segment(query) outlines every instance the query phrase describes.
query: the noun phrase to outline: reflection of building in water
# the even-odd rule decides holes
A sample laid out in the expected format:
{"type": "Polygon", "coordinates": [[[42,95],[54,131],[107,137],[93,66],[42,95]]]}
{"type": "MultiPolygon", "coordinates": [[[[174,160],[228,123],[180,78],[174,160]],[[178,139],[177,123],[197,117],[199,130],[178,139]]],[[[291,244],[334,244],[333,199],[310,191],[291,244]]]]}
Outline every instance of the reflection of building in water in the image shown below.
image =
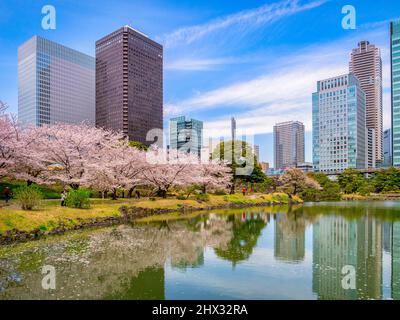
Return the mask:
{"type": "Polygon", "coordinates": [[[372,218],[367,216],[356,221],[349,221],[342,217],[334,216],[327,216],[322,218],[313,226],[313,292],[317,295],[319,299],[380,299],[382,296],[382,226],[380,222],[372,218]],[[345,290],[342,286],[342,279],[345,277],[342,274],[342,267],[351,265],[355,267],[356,275],[356,290],[345,290]]]}
{"type": "Polygon", "coordinates": [[[392,236],[393,234],[392,241],[392,298],[398,300],[396,299],[400,299],[400,222],[394,222],[393,225],[392,236]]]}
{"type": "Polygon", "coordinates": [[[275,222],[275,230],[274,251],[274,255],[277,260],[292,262],[298,262],[304,260],[305,254],[305,232],[306,226],[305,219],[301,217],[289,216],[286,214],[277,214],[275,222]]]}
{"type": "Polygon", "coordinates": [[[392,247],[392,229],[393,223],[391,222],[383,222],[382,225],[382,240],[383,250],[388,253],[391,253],[392,247]]]}

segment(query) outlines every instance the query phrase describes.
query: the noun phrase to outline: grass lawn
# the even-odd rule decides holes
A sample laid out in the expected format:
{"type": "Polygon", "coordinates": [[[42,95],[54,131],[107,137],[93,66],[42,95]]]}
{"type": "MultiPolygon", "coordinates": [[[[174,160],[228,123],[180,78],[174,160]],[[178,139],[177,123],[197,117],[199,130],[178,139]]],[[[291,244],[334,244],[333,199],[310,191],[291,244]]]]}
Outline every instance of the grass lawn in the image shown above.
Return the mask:
{"type": "Polygon", "coordinates": [[[44,201],[40,209],[29,211],[22,210],[13,202],[8,206],[4,206],[4,201],[0,202],[0,235],[9,230],[16,229],[20,231],[31,231],[37,229],[48,231],[58,227],[62,222],[66,227],[78,224],[78,219],[83,220],[89,220],[96,218],[120,216],[119,208],[124,205],[129,206],[133,206],[150,209],[179,209],[183,206],[189,206],[193,208],[203,209],[212,206],[222,206],[230,203],[239,204],[246,204],[275,203],[280,202],[287,203],[288,199],[287,195],[283,194],[257,195],[244,196],[240,194],[222,196],[210,195],[210,200],[206,202],[200,202],[194,199],[183,200],[179,200],[175,198],[161,199],[154,201],[147,199],[140,200],[134,199],[105,200],[97,199],[91,199],[91,209],[77,209],[61,207],[59,200],[48,200],[44,201]]]}

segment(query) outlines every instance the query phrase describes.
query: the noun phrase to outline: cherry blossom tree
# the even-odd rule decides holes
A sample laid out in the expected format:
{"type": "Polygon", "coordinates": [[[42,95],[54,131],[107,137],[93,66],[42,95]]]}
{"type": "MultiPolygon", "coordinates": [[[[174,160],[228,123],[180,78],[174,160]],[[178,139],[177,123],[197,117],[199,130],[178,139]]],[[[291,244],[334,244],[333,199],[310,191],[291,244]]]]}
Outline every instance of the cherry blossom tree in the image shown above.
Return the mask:
{"type": "Polygon", "coordinates": [[[4,102],[0,100],[0,115],[4,115],[4,114],[8,108],[8,105],[4,102]]]}
{"type": "Polygon", "coordinates": [[[10,169],[14,164],[15,150],[19,132],[18,127],[15,120],[12,116],[1,113],[0,116],[0,177],[3,177],[9,174],[10,169]]]}
{"type": "Polygon", "coordinates": [[[157,194],[165,199],[169,190],[173,186],[185,187],[196,183],[198,178],[197,170],[199,166],[199,161],[198,157],[190,153],[184,153],[174,150],[170,150],[168,153],[161,149],[154,147],[148,151],[146,156],[147,164],[142,173],[143,179],[145,183],[156,188],[157,188],[157,194]]]}
{"type": "Polygon", "coordinates": [[[44,184],[48,182],[48,178],[46,177],[46,173],[49,169],[48,165],[44,159],[42,151],[42,147],[47,138],[41,134],[41,130],[37,130],[37,128],[32,126],[26,127],[19,127],[17,138],[14,144],[14,155],[13,164],[10,168],[8,175],[20,180],[26,180],[29,185],[34,182],[40,184],[44,184]]]}
{"type": "Polygon", "coordinates": [[[58,182],[76,189],[80,186],[90,186],[92,180],[93,170],[91,170],[95,164],[99,167],[105,164],[103,154],[104,149],[116,147],[126,142],[121,134],[93,127],[87,124],[76,125],[68,124],[58,124],[50,126],[43,126],[35,129],[40,143],[34,147],[34,151],[41,155],[41,160],[47,168],[45,179],[49,182],[58,182]]]}
{"type": "Polygon", "coordinates": [[[232,170],[227,164],[222,161],[218,160],[211,160],[207,162],[200,164],[197,169],[198,170],[197,177],[197,182],[202,188],[202,192],[205,193],[210,189],[223,189],[227,188],[230,184],[232,180],[232,170]]]}
{"type": "Polygon", "coordinates": [[[279,178],[279,182],[281,185],[281,189],[289,195],[290,200],[292,200],[293,196],[298,194],[308,188],[313,189],[321,190],[322,189],[319,183],[310,177],[305,174],[304,172],[299,169],[295,168],[290,168],[279,178]]]}
{"type": "Polygon", "coordinates": [[[145,164],[145,156],[143,151],[131,147],[125,143],[115,146],[110,146],[103,148],[100,152],[98,161],[93,162],[89,167],[89,176],[88,180],[91,188],[101,191],[104,199],[104,193],[111,190],[114,200],[117,196],[117,190],[120,188],[130,190],[142,183],[141,174],[145,164]]]}

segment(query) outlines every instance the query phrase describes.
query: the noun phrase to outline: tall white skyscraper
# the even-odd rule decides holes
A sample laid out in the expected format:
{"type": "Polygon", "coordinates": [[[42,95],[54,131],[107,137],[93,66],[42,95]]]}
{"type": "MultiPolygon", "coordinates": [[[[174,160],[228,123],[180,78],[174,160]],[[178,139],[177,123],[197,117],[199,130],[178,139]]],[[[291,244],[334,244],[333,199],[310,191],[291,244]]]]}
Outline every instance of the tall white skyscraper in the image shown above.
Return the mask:
{"type": "Polygon", "coordinates": [[[358,80],[353,74],[348,74],[320,81],[317,84],[317,91],[313,95],[313,161],[315,170],[322,172],[331,172],[342,171],[348,168],[364,169],[367,165],[367,151],[366,112],[365,94],[361,88],[358,80]]]}
{"type": "Polygon", "coordinates": [[[18,48],[18,112],[19,118],[22,123],[40,126],[45,124],[66,123],[78,124],[84,121],[94,124],[95,120],[95,59],[90,56],[37,36],[36,35],[18,48]]]}

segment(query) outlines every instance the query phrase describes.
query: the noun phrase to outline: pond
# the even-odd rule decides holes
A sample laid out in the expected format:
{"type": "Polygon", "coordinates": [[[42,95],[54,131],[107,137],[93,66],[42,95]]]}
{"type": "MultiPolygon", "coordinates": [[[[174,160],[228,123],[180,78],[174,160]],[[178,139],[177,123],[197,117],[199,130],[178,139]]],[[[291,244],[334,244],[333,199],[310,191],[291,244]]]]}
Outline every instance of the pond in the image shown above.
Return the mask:
{"type": "Polygon", "coordinates": [[[33,242],[0,247],[0,299],[400,299],[400,202],[309,203],[299,207],[275,207],[204,212],[187,215],[175,215],[168,219],[152,217],[149,221],[126,225],[81,231],[33,242]],[[43,266],[54,268],[54,288],[43,287],[43,266]]]}

